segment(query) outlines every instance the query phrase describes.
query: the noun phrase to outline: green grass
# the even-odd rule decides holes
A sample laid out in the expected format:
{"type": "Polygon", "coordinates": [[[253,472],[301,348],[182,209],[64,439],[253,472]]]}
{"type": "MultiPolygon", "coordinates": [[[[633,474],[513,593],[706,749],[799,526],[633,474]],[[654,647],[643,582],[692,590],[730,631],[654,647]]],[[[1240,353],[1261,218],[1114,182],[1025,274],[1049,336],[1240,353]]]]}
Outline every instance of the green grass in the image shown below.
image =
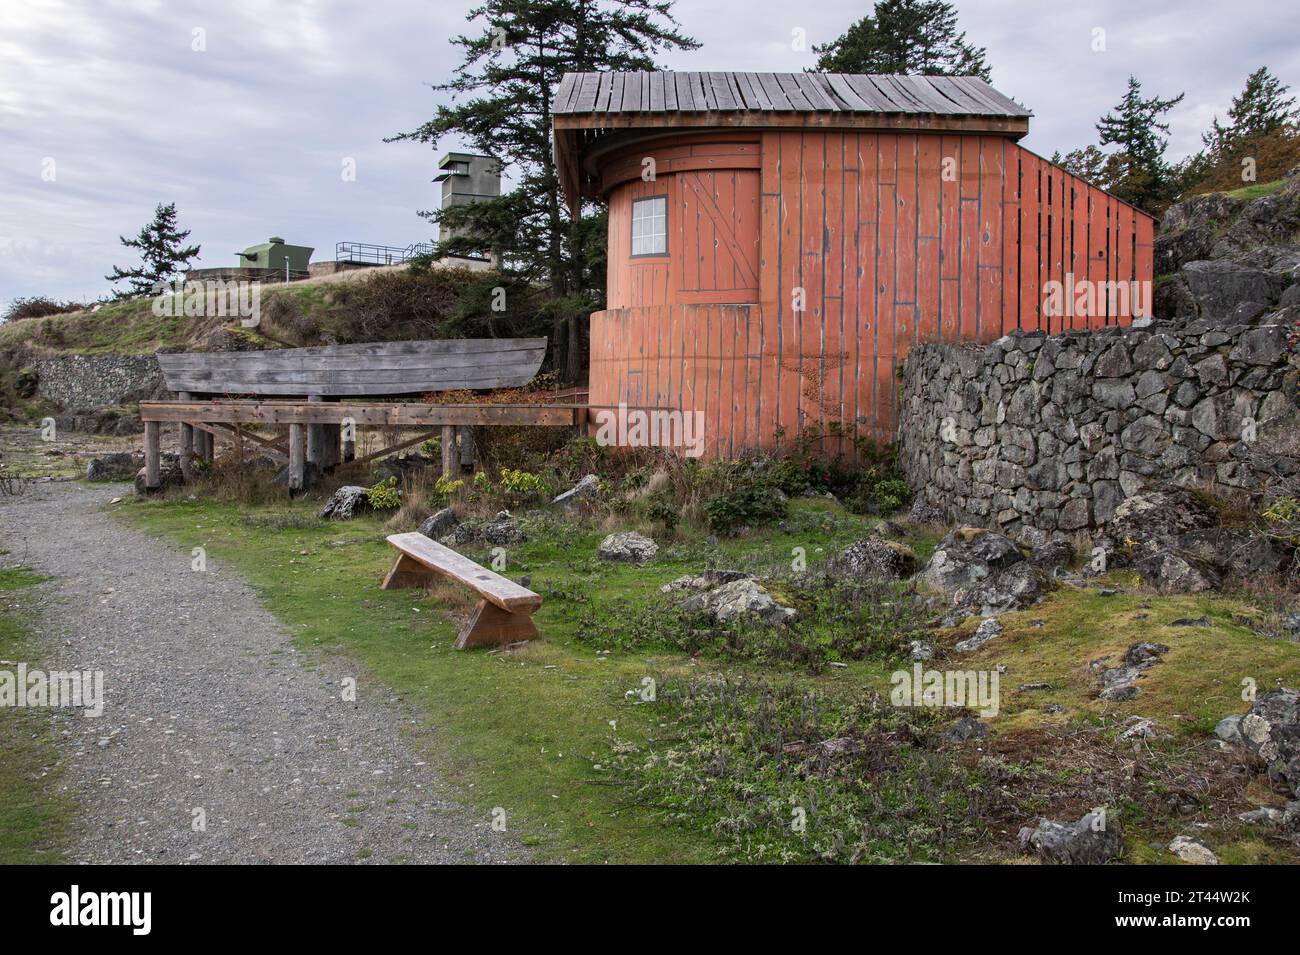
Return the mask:
{"type": "Polygon", "coordinates": [[[1286,184],[1286,179],[1279,179],[1264,183],[1256,183],[1237,189],[1225,192],[1228,197],[1244,201],[1248,201],[1272,194],[1281,190],[1286,184]]]}
{"type": "MultiPolygon", "coordinates": [[[[164,348],[177,348],[199,344],[208,331],[234,319],[158,316],[153,314],[154,299],[150,297],[108,303],[95,312],[83,311],[0,324],[0,353],[22,344],[34,344],[50,354],[150,354],[164,348]]],[[[270,285],[264,289],[263,309],[272,296],[281,296],[294,300],[307,315],[316,317],[324,328],[329,329],[327,298],[332,282],[306,284],[270,285]]],[[[276,343],[234,324],[232,331],[250,338],[260,347],[278,347],[276,343]]]]}
{"type": "Polygon", "coordinates": [[[41,318],[25,319],[0,325],[0,352],[25,342],[38,344],[53,352],[148,354],[161,348],[184,344],[189,324],[199,320],[152,315],[152,298],[109,303],[95,312],[83,311],[41,318]]]}
{"type": "MultiPolygon", "coordinates": [[[[71,801],[55,792],[59,775],[57,739],[45,712],[4,708],[0,710],[0,864],[52,864],[64,861],[63,844],[74,809],[71,801]]],[[[24,626],[20,592],[43,579],[24,568],[0,570],[0,660],[7,661],[0,666],[11,671],[18,661],[31,661],[31,641],[24,626]]]]}
{"type": "MultiPolygon", "coordinates": [[[[457,625],[419,590],[382,591],[378,586],[393,558],[379,519],[370,515],[341,525],[314,521],[311,504],[303,503],[242,515],[238,507],[205,501],[142,502],[119,510],[147,530],[169,537],[181,551],[202,544],[212,560],[230,564],[252,583],[266,606],[292,627],[299,647],[347,651],[369,670],[371,688],[378,681],[419,705],[438,740],[432,759],[480,811],[505,807],[512,831],[542,857],[584,862],[653,862],[704,861],[713,857],[714,846],[698,836],[653,822],[595,765],[616,736],[636,738],[657,725],[648,708],[635,707],[623,697],[649,675],[693,673],[709,667],[677,654],[640,653],[603,656],[573,640],[587,594],[642,603],[662,598],[658,586],[686,572],[698,572],[709,554],[724,562],[743,558],[789,561],[793,546],[807,546],[810,561],[829,552],[827,547],[859,537],[869,522],[841,514],[830,531],[765,531],[743,541],[698,542],[666,548],[652,567],[608,566],[593,560],[602,532],[557,533],[509,550],[508,575],[531,574],[531,587],[547,597],[535,620],[546,639],[508,656],[452,650],[457,625]]],[[[819,526],[828,516],[821,505],[797,501],[792,511],[812,514],[800,526],[819,526]]]]}
{"type": "MultiPolygon", "coordinates": [[[[471,602],[455,587],[437,587],[431,597],[419,591],[381,591],[378,584],[393,558],[379,517],[366,517],[344,524],[316,523],[310,502],[249,510],[209,501],[142,501],[116,510],[186,553],[197,544],[244,575],[304,649],[344,652],[364,666],[361,691],[395,692],[423,714],[429,758],[487,820],[494,806],[506,809],[511,834],[540,857],[585,862],[699,862],[723,858],[716,823],[727,816],[725,803],[674,815],[673,825],[634,790],[645,781],[628,763],[673,749],[682,713],[669,702],[645,706],[635,696],[646,676],[667,687],[708,676],[763,678],[784,687],[821,692],[844,707],[876,690],[888,699],[891,672],[911,665],[876,654],[826,671],[705,655],[695,658],[648,642],[602,654],[576,638],[582,621],[593,609],[646,608],[664,602],[658,586],[707,565],[759,570],[790,562],[794,547],[803,547],[812,566],[876,525],[819,500],[793,500],[785,529],[770,528],[718,542],[699,535],[662,547],[656,561],[644,568],[601,564],[593,557],[604,531],[558,521],[534,523],[530,541],[508,550],[507,575],[527,575],[546,601],[536,619],[545,639],[510,654],[453,651],[450,643],[471,602]]],[[[1118,775],[1116,736],[1129,714],[1155,718],[1173,737],[1151,748],[1164,785],[1182,785],[1183,753],[1196,750],[1221,716],[1246,710],[1239,681],[1249,676],[1260,689],[1300,683],[1300,646],[1256,636],[1234,619],[1252,610],[1245,601],[1227,597],[1160,597],[1139,592],[1133,579],[1117,573],[1106,581],[1124,592],[1102,598],[1095,588],[1061,587],[1035,608],[1001,616],[1007,631],[974,655],[955,656],[947,648],[973,629],[974,620],[937,636],[936,668],[989,669],[1004,663],[1001,713],[990,721],[991,739],[1026,776],[1019,814],[1000,823],[1007,839],[980,838],[978,846],[949,845],[940,855],[963,860],[1012,858],[1014,827],[1038,811],[1068,814],[1079,794],[1071,752],[1082,726],[1118,775]],[[1145,673],[1139,699],[1126,704],[1101,704],[1089,660],[1121,653],[1139,639],[1169,644],[1165,661],[1145,673]],[[1206,613],[1209,628],[1170,628],[1171,620],[1206,613]],[[1018,691],[1019,684],[1050,682],[1048,691],[1018,691]],[[1043,714],[1048,702],[1066,706],[1063,715],[1043,714]]],[[[1235,815],[1261,796],[1233,791],[1215,804],[1226,827],[1214,846],[1226,861],[1278,861],[1277,846],[1235,826],[1235,815]]],[[[1170,861],[1147,846],[1183,822],[1151,804],[1128,804],[1129,861],[1170,861]]],[[[1122,781],[1098,771],[1088,793],[1125,792],[1122,781]]],[[[753,779],[759,793],[785,793],[786,782],[768,775],[753,779]]],[[[921,536],[909,542],[923,559],[934,542],[921,536]]],[[[706,725],[691,738],[717,742],[706,725]]]]}

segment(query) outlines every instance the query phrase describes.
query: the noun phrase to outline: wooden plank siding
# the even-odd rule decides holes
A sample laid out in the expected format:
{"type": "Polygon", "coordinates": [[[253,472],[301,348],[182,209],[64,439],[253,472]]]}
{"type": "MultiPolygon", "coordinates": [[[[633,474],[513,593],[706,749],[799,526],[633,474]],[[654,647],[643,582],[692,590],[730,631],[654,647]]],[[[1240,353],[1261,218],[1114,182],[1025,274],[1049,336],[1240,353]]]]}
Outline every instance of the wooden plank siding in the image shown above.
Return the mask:
{"type": "MultiPolygon", "coordinates": [[[[594,404],[667,406],[704,411],[708,454],[733,455],[747,448],[770,448],[811,426],[855,429],[879,439],[891,439],[897,423],[899,364],[916,341],[990,341],[1016,329],[1055,332],[1129,322],[1133,307],[1092,315],[1048,315],[1043,303],[1048,282],[1148,282],[1142,313],[1149,314],[1154,220],[999,135],[773,128],[750,141],[714,131],[709,142],[692,144],[692,133],[646,145],[632,156],[613,156],[601,174],[610,185],[609,306],[591,317],[591,399],[594,404]],[[659,261],[629,259],[631,202],[653,194],[669,195],[669,254],[659,261]],[[657,182],[619,178],[640,167],[639,155],[656,156],[657,182]],[[705,155],[714,160],[707,169],[695,166],[705,155]]],[[[759,77],[759,88],[793,98],[817,92],[759,77]]],[[[848,441],[830,437],[826,450],[848,451],[848,441]]]]}

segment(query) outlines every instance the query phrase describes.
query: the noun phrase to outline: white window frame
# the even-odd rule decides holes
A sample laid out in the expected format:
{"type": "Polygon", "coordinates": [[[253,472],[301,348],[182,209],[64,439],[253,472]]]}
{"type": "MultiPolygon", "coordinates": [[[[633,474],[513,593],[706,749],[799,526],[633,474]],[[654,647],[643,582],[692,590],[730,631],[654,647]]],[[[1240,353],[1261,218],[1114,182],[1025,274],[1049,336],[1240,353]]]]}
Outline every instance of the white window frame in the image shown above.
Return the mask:
{"type": "Polygon", "coordinates": [[[633,258],[655,256],[668,255],[667,215],[667,194],[634,199],[632,207],[631,228],[631,254],[633,258]]]}

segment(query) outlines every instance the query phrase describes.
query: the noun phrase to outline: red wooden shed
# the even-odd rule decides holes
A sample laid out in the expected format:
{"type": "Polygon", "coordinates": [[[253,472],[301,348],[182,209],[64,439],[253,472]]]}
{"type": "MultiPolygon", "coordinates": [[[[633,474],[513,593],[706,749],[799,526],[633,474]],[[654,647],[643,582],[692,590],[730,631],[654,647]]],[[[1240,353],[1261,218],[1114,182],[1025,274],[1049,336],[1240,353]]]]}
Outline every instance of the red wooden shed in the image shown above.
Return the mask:
{"type": "Polygon", "coordinates": [[[1055,331],[1125,322],[1149,311],[1154,222],[1148,216],[1016,144],[1027,131],[1031,113],[978,78],[823,74],[629,72],[567,74],[553,100],[556,163],[571,209],[587,197],[609,201],[608,308],[591,316],[590,400],[594,404],[656,405],[703,411],[708,451],[722,455],[767,446],[810,426],[889,439],[895,429],[898,395],[897,366],[915,341],[991,341],[1016,328],[1055,331]],[[1092,310],[1073,307],[1076,289],[1099,296],[1092,310]],[[1070,303],[1047,298],[1054,281],[1070,303]]]}

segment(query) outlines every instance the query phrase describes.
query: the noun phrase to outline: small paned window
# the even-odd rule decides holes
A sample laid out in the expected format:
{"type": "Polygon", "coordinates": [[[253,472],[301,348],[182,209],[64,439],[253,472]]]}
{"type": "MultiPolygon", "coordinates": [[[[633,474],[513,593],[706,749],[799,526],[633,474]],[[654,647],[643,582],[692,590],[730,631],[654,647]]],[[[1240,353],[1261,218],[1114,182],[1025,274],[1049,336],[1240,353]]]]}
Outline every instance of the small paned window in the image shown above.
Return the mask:
{"type": "Polygon", "coordinates": [[[667,228],[666,224],[667,196],[659,196],[634,201],[632,213],[632,225],[631,252],[632,256],[649,255],[661,255],[667,253],[667,228]]]}

